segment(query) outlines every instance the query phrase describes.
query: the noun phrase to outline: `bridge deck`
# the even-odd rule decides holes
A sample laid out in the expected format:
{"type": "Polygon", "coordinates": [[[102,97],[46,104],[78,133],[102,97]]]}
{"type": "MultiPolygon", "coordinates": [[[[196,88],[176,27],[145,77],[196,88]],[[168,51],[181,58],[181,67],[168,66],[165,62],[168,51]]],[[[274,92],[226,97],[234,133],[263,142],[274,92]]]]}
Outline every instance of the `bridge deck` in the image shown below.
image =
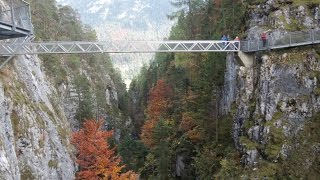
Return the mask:
{"type": "Polygon", "coordinates": [[[11,1],[10,0],[11,4],[6,5],[1,9],[0,14],[0,40],[7,39],[30,36],[28,35],[32,34],[32,27],[31,18],[30,7],[28,3],[24,1],[11,1]]]}
{"type": "Polygon", "coordinates": [[[309,31],[292,32],[285,34],[282,38],[276,39],[271,39],[273,38],[268,39],[267,44],[264,48],[262,40],[241,41],[241,51],[246,52],[253,52],[266,50],[273,49],[281,49],[291,47],[305,46],[306,45],[319,44],[320,42],[320,30],[307,30],[309,31]]]}
{"type": "Polygon", "coordinates": [[[11,24],[6,24],[8,23],[2,22],[0,20],[0,40],[7,39],[23,37],[30,35],[31,31],[30,30],[19,27],[16,27],[11,24]]]}

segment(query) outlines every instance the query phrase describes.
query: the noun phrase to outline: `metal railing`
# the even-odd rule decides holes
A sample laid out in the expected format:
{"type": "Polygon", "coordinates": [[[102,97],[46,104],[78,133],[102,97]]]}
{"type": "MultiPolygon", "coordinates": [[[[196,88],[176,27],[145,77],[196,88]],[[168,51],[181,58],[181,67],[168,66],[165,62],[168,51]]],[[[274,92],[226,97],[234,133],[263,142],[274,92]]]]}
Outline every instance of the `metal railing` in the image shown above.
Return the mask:
{"type": "Polygon", "coordinates": [[[320,30],[309,30],[307,31],[292,32],[285,34],[282,38],[278,39],[269,38],[265,46],[263,46],[263,44],[262,40],[257,40],[241,41],[241,51],[246,52],[253,52],[262,50],[275,49],[290,47],[300,46],[305,45],[316,44],[320,43],[320,30]]]}
{"type": "Polygon", "coordinates": [[[13,29],[16,28],[24,29],[27,30],[32,33],[33,29],[32,23],[31,20],[31,14],[30,7],[29,3],[26,2],[22,0],[10,0],[8,5],[4,7],[0,10],[0,22],[9,25],[11,25],[13,29]]]}
{"type": "Polygon", "coordinates": [[[193,41],[123,41],[101,42],[88,42],[74,41],[66,42],[68,41],[48,42],[27,42],[22,45],[19,43],[0,43],[0,54],[5,56],[8,55],[36,54],[64,54],[87,53],[143,53],[166,52],[236,52],[240,50],[240,41],[199,41],[195,40],[193,41]],[[19,50],[15,50],[18,46],[20,47],[19,50]]]}

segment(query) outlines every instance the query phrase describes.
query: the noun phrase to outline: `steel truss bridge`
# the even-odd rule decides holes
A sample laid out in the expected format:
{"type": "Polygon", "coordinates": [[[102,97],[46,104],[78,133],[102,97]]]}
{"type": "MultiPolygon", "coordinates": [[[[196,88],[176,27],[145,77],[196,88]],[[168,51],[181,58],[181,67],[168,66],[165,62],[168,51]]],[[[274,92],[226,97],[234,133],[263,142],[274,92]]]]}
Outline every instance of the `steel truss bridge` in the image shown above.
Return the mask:
{"type": "Polygon", "coordinates": [[[4,56],[12,55],[35,54],[68,54],[91,53],[144,53],[167,52],[236,52],[240,50],[240,41],[123,41],[101,42],[84,42],[78,41],[70,42],[61,41],[57,42],[32,42],[6,43],[0,44],[0,54],[4,56]]]}
{"type": "Polygon", "coordinates": [[[160,41],[122,41],[100,42],[69,41],[39,42],[32,42],[32,40],[29,36],[23,40],[20,40],[9,43],[0,43],[0,56],[6,56],[30,54],[68,54],[91,53],[145,53],[168,52],[236,52],[240,51],[247,52],[253,52],[274,49],[278,49],[316,44],[320,44],[320,30],[311,30],[307,31],[293,32],[282,35],[282,38],[276,39],[269,38],[266,45],[264,47],[261,40],[235,41],[200,40],[182,40],[160,41]]]}
{"type": "Polygon", "coordinates": [[[304,32],[296,32],[288,33],[281,38],[275,40],[270,38],[264,47],[261,40],[237,41],[223,41],[209,40],[205,41],[201,40],[177,41],[123,41],[101,42],[64,41],[48,42],[32,42],[27,38],[23,41],[17,41],[13,43],[0,43],[0,55],[5,56],[29,54],[68,54],[91,53],[144,53],[167,52],[236,52],[240,51],[247,52],[254,52],[263,50],[302,46],[304,45],[319,44],[320,42],[320,30],[311,30],[304,32]]]}
{"type": "Polygon", "coordinates": [[[281,38],[269,39],[267,45],[263,46],[262,41],[258,39],[245,41],[217,41],[213,40],[205,41],[200,40],[184,41],[123,41],[101,42],[67,42],[63,41],[57,42],[31,42],[30,38],[33,34],[33,28],[31,20],[31,12],[29,3],[23,0],[10,0],[7,5],[1,8],[0,13],[0,39],[8,39],[20,37],[27,37],[24,41],[9,43],[4,43],[0,44],[0,56],[31,54],[51,54],[86,53],[143,53],[166,52],[235,52],[239,51],[248,52],[253,52],[261,50],[291,47],[320,43],[320,29],[313,30],[315,29],[305,31],[282,34],[281,38]]]}
{"type": "Polygon", "coordinates": [[[0,56],[10,56],[29,54],[61,54],[96,53],[144,53],[167,52],[236,52],[240,51],[247,52],[254,52],[264,50],[275,49],[300,46],[320,43],[320,29],[281,34],[281,38],[269,38],[265,47],[260,39],[256,39],[244,41],[228,41],[206,40],[194,40],[154,41],[123,41],[101,42],[64,41],[48,42],[32,42],[33,29],[31,19],[30,5],[23,0],[10,0],[9,4],[3,7],[0,11],[0,39],[9,39],[16,38],[13,42],[5,43],[0,43],[0,56]],[[19,38],[16,37],[25,37],[25,39],[19,38]]]}

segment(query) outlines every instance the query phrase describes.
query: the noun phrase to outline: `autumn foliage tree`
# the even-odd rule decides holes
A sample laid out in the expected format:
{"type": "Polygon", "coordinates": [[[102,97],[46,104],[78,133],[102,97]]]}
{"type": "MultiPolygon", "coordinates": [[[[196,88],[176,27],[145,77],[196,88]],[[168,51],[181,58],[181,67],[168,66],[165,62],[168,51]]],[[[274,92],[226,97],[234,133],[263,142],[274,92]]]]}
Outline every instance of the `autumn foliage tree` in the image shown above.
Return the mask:
{"type": "Polygon", "coordinates": [[[126,180],[137,179],[137,175],[131,171],[125,173],[121,173],[121,170],[125,167],[119,165],[121,161],[120,157],[115,155],[114,149],[110,149],[110,147],[107,141],[114,133],[111,131],[103,131],[102,129],[103,121],[87,120],[84,123],[83,127],[80,131],[73,133],[71,142],[75,146],[77,150],[76,157],[76,162],[79,166],[79,172],[77,172],[76,177],[78,179],[85,179],[94,180],[98,179],[117,180],[126,180]]]}
{"type": "Polygon", "coordinates": [[[144,124],[142,128],[141,135],[141,139],[143,143],[149,147],[151,147],[155,144],[152,137],[153,131],[155,127],[159,121],[161,117],[165,117],[168,110],[170,106],[170,98],[172,94],[172,88],[163,81],[165,80],[158,80],[156,85],[150,92],[148,104],[146,112],[147,116],[147,120],[144,124]]]}

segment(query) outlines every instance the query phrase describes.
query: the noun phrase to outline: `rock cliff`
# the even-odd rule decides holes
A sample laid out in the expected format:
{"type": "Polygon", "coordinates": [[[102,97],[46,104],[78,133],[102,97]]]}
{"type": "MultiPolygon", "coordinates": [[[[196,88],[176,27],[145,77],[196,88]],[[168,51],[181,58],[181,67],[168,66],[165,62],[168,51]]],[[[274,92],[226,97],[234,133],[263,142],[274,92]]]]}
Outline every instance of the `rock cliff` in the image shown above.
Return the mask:
{"type": "MultiPolygon", "coordinates": [[[[0,134],[1,138],[0,145],[0,179],[73,179],[76,167],[72,159],[72,154],[73,150],[70,144],[70,139],[71,131],[79,129],[82,120],[87,117],[107,119],[108,124],[117,128],[126,118],[122,116],[118,98],[120,97],[116,81],[112,77],[112,72],[108,72],[107,69],[96,69],[85,60],[80,60],[78,69],[70,69],[70,65],[63,64],[71,62],[52,58],[42,57],[42,61],[36,56],[27,55],[16,57],[0,71],[1,86],[0,91],[0,102],[1,106],[0,111],[0,134]],[[50,61],[61,61],[60,68],[66,70],[65,79],[60,83],[57,82],[61,75],[52,76],[44,66],[43,60],[50,61]]],[[[125,86],[123,83],[123,91],[125,91],[125,86]]]]}
{"type": "MultiPolygon", "coordinates": [[[[225,76],[224,95],[221,102],[220,112],[223,114],[231,113],[234,119],[233,130],[233,137],[236,147],[242,154],[241,163],[251,167],[255,170],[259,168],[259,165],[265,161],[276,163],[280,160],[285,160],[292,154],[291,150],[302,145],[294,142],[299,132],[303,131],[306,122],[319,111],[319,75],[320,70],[319,53],[315,47],[308,46],[306,47],[292,48],[281,50],[258,52],[254,54],[255,58],[255,66],[250,68],[239,66],[233,54],[229,54],[227,60],[227,68],[225,76]]],[[[270,40],[284,37],[285,34],[293,30],[300,30],[315,29],[319,28],[319,22],[318,15],[319,5],[302,6],[290,1],[282,2],[269,0],[264,3],[253,6],[249,14],[247,37],[249,39],[259,39],[259,34],[263,31],[269,30],[270,40]]],[[[315,156],[319,155],[319,150],[314,150],[309,156],[315,156]]],[[[304,162],[310,166],[313,160],[307,159],[308,163],[304,162]]],[[[311,147],[318,147],[318,144],[312,144],[311,147]]],[[[307,147],[305,151],[309,151],[307,147]]]]}
{"type": "MultiPolygon", "coordinates": [[[[106,55],[43,55],[38,57],[37,55],[25,55],[15,57],[6,65],[0,70],[0,179],[12,180],[23,179],[74,179],[75,174],[77,167],[73,161],[73,157],[74,150],[70,143],[70,137],[72,130],[78,130],[83,119],[90,118],[98,119],[102,118],[107,120],[106,129],[109,125],[115,128],[118,136],[121,134],[118,128],[121,124],[126,122],[126,117],[122,115],[123,101],[123,96],[125,93],[125,84],[121,82],[120,76],[113,68],[110,58],[106,55]]],[[[8,6],[6,1],[0,1],[2,7],[8,6]]],[[[0,57],[2,62],[8,57],[0,57]]],[[[80,33],[85,34],[78,29],[80,33]]],[[[42,5],[43,1],[38,4],[42,5]]],[[[35,12],[39,9],[35,8],[35,12]]],[[[37,18],[36,23],[39,22],[37,18]]]]}
{"type": "Polygon", "coordinates": [[[71,155],[72,150],[69,140],[71,130],[69,123],[61,106],[57,102],[58,98],[56,89],[48,82],[44,73],[41,69],[41,61],[35,56],[18,56],[10,64],[1,70],[0,107],[1,130],[0,133],[1,139],[0,154],[1,158],[0,169],[0,179],[73,179],[74,177],[75,168],[71,155]]]}

